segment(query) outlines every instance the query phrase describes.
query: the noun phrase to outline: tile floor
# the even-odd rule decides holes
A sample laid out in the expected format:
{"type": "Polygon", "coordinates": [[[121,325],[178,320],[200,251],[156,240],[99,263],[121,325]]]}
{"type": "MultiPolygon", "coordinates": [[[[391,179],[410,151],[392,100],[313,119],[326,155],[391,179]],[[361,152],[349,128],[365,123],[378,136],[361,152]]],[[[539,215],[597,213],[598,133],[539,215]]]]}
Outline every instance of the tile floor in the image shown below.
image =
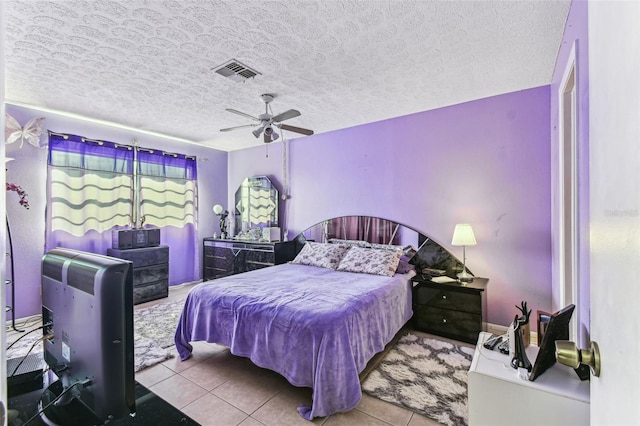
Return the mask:
{"type": "MultiPolygon", "coordinates": [[[[437,426],[439,423],[413,412],[364,394],[360,403],[351,412],[335,414],[324,418],[315,418],[312,423],[302,418],[297,411],[298,405],[311,403],[311,389],[291,386],[286,380],[275,372],[257,367],[247,359],[231,355],[229,349],[223,346],[204,342],[193,342],[194,350],[191,359],[181,362],[175,351],[174,357],[164,362],[145,369],[136,374],[136,380],[203,426],[290,426],[312,424],[331,426],[437,426]]],[[[185,298],[193,284],[170,287],[169,297],[134,306],[138,309],[185,298]]],[[[11,343],[13,332],[8,332],[7,341],[11,343]]],[[[467,344],[453,341],[457,344],[467,344]]]]}
{"type": "MultiPolygon", "coordinates": [[[[194,342],[193,357],[181,363],[176,353],[174,358],[136,373],[136,380],[204,426],[229,426],[233,425],[252,426],[281,426],[313,424],[329,426],[347,425],[352,426],[433,426],[439,423],[415,413],[364,394],[358,406],[349,412],[336,414],[323,418],[317,418],[310,422],[302,418],[297,411],[298,405],[311,403],[311,389],[292,386],[277,373],[257,367],[247,359],[233,356],[226,347],[202,342],[194,342]]],[[[171,287],[169,298],[138,305],[135,308],[140,308],[185,298],[191,286],[171,287]]]]}

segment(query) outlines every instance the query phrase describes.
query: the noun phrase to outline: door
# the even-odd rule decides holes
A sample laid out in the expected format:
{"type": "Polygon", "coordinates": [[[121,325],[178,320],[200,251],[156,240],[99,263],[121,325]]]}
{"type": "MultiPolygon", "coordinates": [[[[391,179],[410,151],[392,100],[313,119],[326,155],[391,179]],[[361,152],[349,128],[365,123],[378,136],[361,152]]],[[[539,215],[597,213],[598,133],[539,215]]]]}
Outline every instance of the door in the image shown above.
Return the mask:
{"type": "Polygon", "coordinates": [[[599,344],[602,362],[601,376],[591,380],[591,425],[640,425],[640,322],[638,318],[640,299],[640,33],[638,26],[640,19],[640,2],[605,2],[589,1],[588,6],[589,58],[589,109],[590,207],[591,339],[599,344]]]}

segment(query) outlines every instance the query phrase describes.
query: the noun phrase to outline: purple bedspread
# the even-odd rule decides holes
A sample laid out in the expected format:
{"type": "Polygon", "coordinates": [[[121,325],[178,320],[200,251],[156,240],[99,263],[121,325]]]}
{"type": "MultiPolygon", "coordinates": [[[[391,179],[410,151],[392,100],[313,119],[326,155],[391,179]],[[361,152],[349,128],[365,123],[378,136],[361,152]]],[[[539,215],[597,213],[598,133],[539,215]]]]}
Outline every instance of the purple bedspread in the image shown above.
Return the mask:
{"type": "Polygon", "coordinates": [[[388,277],[337,271],[311,266],[284,264],[206,282],[193,288],[188,295],[175,335],[176,346],[182,360],[189,358],[192,350],[191,341],[204,341],[227,345],[233,354],[250,358],[256,365],[276,371],[294,385],[313,388],[312,406],[302,406],[297,409],[305,420],[347,411],[358,405],[362,395],[358,375],[374,355],[381,351],[412,315],[409,274],[388,277]]]}

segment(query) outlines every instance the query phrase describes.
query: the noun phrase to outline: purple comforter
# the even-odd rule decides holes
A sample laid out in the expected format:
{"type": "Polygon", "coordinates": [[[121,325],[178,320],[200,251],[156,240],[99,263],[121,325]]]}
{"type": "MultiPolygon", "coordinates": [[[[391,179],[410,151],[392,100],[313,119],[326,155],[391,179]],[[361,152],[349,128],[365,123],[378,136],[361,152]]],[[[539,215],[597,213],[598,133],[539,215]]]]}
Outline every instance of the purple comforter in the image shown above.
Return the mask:
{"type": "Polygon", "coordinates": [[[276,371],[294,385],[313,388],[313,406],[302,406],[297,409],[305,419],[347,411],[355,407],[362,397],[358,375],[374,355],[381,351],[412,315],[409,274],[388,277],[337,271],[311,266],[284,264],[206,282],[193,288],[188,295],[175,335],[176,346],[182,360],[189,358],[192,350],[191,341],[205,341],[228,346],[233,354],[250,358],[256,365],[276,371]]]}

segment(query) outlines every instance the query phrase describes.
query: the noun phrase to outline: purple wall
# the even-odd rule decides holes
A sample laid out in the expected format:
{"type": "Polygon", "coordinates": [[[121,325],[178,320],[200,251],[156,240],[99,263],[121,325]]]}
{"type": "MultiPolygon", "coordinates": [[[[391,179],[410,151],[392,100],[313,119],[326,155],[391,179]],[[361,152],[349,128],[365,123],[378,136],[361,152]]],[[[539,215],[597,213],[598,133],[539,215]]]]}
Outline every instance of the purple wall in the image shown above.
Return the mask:
{"type": "MultiPolygon", "coordinates": [[[[365,125],[289,141],[290,199],[282,207],[289,238],[323,219],[348,214],[372,215],[395,220],[429,235],[461,259],[462,249],[450,245],[455,223],[472,223],[479,245],[467,249],[467,265],[477,276],[489,277],[488,298],[488,322],[507,326],[516,312],[514,305],[526,299],[533,310],[550,310],[551,303],[550,159],[549,86],[544,86],[365,125]]],[[[229,201],[245,176],[269,175],[282,187],[284,178],[282,143],[272,143],[266,155],[265,147],[252,148],[229,153],[229,201]]]]}
{"type": "MultiPolygon", "coordinates": [[[[6,164],[8,182],[18,184],[27,192],[31,207],[28,211],[19,205],[17,193],[7,192],[7,215],[11,228],[16,269],[16,318],[40,313],[41,309],[40,284],[40,263],[44,250],[44,231],[45,225],[47,148],[37,148],[26,143],[21,150],[16,143],[6,146],[6,156],[16,159],[6,164]]],[[[201,160],[198,164],[199,205],[203,207],[199,209],[198,240],[217,231],[217,220],[214,216],[210,206],[219,203],[223,203],[227,195],[227,153],[195,145],[181,143],[163,138],[88,122],[59,115],[8,105],[5,110],[23,125],[32,118],[46,116],[45,128],[53,131],[76,134],[92,138],[128,144],[135,138],[144,146],[196,156],[201,160]]],[[[201,258],[198,256],[193,266],[196,278],[201,276],[201,258]]],[[[171,275],[171,263],[180,262],[179,251],[170,251],[170,263],[169,267],[171,275]]],[[[41,141],[46,142],[46,136],[41,136],[41,141]]],[[[179,284],[173,280],[170,284],[179,284]]]]}
{"type": "MultiPolygon", "coordinates": [[[[574,0],[571,5],[550,88],[551,146],[552,211],[552,235],[554,247],[558,238],[558,225],[560,209],[559,190],[560,181],[558,172],[559,164],[559,93],[562,79],[573,49],[576,63],[577,113],[578,186],[578,265],[579,293],[577,307],[579,322],[580,342],[588,342],[590,313],[589,228],[589,112],[588,29],[587,0],[574,0]]],[[[552,303],[554,310],[560,309],[560,283],[558,257],[554,255],[552,261],[552,280],[553,284],[552,303]]]]}

